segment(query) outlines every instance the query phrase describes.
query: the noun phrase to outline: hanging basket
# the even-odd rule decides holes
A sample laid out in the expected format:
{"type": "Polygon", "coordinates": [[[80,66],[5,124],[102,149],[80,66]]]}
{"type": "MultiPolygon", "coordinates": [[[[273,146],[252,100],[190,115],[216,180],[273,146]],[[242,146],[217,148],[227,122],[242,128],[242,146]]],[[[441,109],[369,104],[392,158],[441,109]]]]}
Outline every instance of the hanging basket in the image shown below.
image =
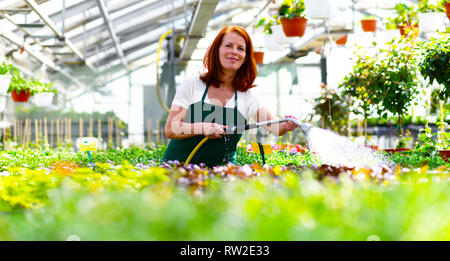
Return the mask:
{"type": "Polygon", "coordinates": [[[302,37],[304,34],[306,30],[307,23],[307,19],[302,17],[296,17],[292,19],[284,18],[282,18],[281,21],[284,33],[287,37],[302,37]]]}
{"type": "Polygon", "coordinates": [[[295,38],[290,37],[286,37],[282,25],[273,25],[272,27],[272,31],[273,39],[280,45],[284,45],[293,43],[295,40],[295,38]]]}
{"type": "MultiPolygon", "coordinates": [[[[419,26],[418,24],[413,24],[415,25],[411,26],[411,24],[405,24],[403,25],[399,25],[398,27],[400,31],[400,35],[403,37],[407,36],[406,30],[404,29],[409,28],[411,30],[413,27],[413,31],[416,32],[418,32],[419,26]]],[[[411,33],[413,32],[409,31],[409,34],[413,34],[411,33]]],[[[417,36],[419,34],[415,33],[413,33],[417,36]]]]}
{"type": "Polygon", "coordinates": [[[16,90],[12,90],[14,91],[11,91],[11,96],[14,102],[27,102],[30,97],[30,92],[21,91],[18,93],[17,94],[16,90]]]}
{"type": "Polygon", "coordinates": [[[420,30],[426,33],[430,32],[443,31],[445,30],[445,14],[443,13],[431,12],[433,13],[418,13],[419,25],[420,30]]]}
{"type": "Polygon", "coordinates": [[[444,4],[446,11],[447,16],[450,20],[450,3],[446,3],[444,4]]]}
{"type": "Polygon", "coordinates": [[[11,80],[12,77],[9,75],[0,75],[0,95],[6,95],[9,88],[9,87],[11,80]]]}
{"type": "Polygon", "coordinates": [[[55,93],[50,93],[47,92],[43,93],[39,93],[33,96],[32,100],[32,103],[39,107],[43,107],[50,106],[52,102],[54,94],[55,93]]]}
{"type": "Polygon", "coordinates": [[[263,64],[264,54],[264,52],[254,52],[254,54],[255,60],[257,64],[263,64]]]}
{"type": "Polygon", "coordinates": [[[329,17],[330,5],[329,0],[305,0],[305,10],[307,17],[311,18],[312,19],[328,19],[329,17]]]}
{"type": "Polygon", "coordinates": [[[378,21],[371,19],[362,19],[361,22],[362,28],[364,32],[375,32],[376,30],[376,22],[378,21]]]}
{"type": "MultiPolygon", "coordinates": [[[[273,33],[272,34],[268,34],[264,35],[265,45],[265,49],[269,51],[280,51],[284,49],[284,45],[279,43],[278,39],[275,37],[273,33]]],[[[285,37],[284,35],[283,33],[283,37],[285,37]]]]}
{"type": "Polygon", "coordinates": [[[346,42],[347,42],[348,36],[346,33],[345,35],[336,40],[336,44],[341,46],[345,46],[346,42]]]}

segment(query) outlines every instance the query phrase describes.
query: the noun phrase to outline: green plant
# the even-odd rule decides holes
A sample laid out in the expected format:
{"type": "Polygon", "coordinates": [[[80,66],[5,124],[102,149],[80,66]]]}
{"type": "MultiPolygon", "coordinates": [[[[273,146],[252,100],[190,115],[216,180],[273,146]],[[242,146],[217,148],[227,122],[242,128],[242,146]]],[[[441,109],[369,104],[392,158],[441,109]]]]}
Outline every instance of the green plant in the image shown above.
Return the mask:
{"type": "Polygon", "coordinates": [[[274,19],[270,18],[266,18],[264,17],[260,19],[257,24],[256,27],[257,28],[261,26],[264,26],[264,28],[263,30],[265,34],[272,34],[272,29],[271,27],[276,24],[278,24],[276,16],[274,19]]]}
{"type": "MultiPolygon", "coordinates": [[[[365,136],[367,136],[366,125],[368,116],[374,112],[377,104],[380,102],[380,97],[375,95],[375,90],[371,87],[378,84],[379,78],[373,77],[372,73],[377,67],[378,59],[375,57],[366,55],[365,53],[357,54],[355,53],[356,57],[356,61],[354,66],[352,72],[344,77],[343,81],[339,84],[338,88],[342,90],[342,95],[348,95],[352,100],[348,103],[352,103],[351,107],[352,113],[363,115],[365,123],[365,136]]],[[[362,47],[358,47],[357,52],[361,51],[362,47]]]]}
{"type": "Polygon", "coordinates": [[[408,6],[407,4],[401,3],[397,3],[394,8],[396,12],[397,16],[393,18],[389,17],[388,20],[388,24],[394,24],[398,26],[400,25],[409,24],[416,24],[418,20],[416,6],[414,5],[408,6]]]}
{"type": "Polygon", "coordinates": [[[296,17],[305,17],[305,5],[303,0],[284,0],[284,1],[281,5],[278,11],[278,17],[292,19],[296,17]]]}
{"type": "Polygon", "coordinates": [[[445,12],[445,8],[443,6],[443,2],[442,4],[438,2],[437,5],[432,5],[434,4],[429,3],[429,0],[420,0],[418,4],[418,8],[417,12],[419,13],[436,12],[445,12]]]}
{"type": "Polygon", "coordinates": [[[402,117],[418,94],[419,83],[417,77],[417,68],[414,49],[415,43],[413,39],[407,38],[400,38],[394,39],[392,43],[388,43],[391,47],[387,50],[382,50],[379,56],[380,62],[375,63],[375,67],[371,76],[377,80],[371,86],[372,92],[379,101],[377,105],[377,113],[386,119],[388,111],[398,117],[399,134],[402,135],[402,117]]]}
{"type": "Polygon", "coordinates": [[[12,73],[12,80],[8,90],[8,93],[14,91],[18,93],[22,91],[31,93],[30,94],[30,96],[34,96],[37,93],[41,92],[41,89],[43,84],[38,80],[34,78],[32,78],[29,80],[23,77],[23,75],[17,70],[12,73]]]}
{"type": "Polygon", "coordinates": [[[376,17],[372,15],[365,15],[362,20],[376,20],[376,17]]]}
{"type": "MultiPolygon", "coordinates": [[[[346,124],[348,120],[348,102],[344,95],[338,95],[335,91],[331,90],[325,90],[320,97],[314,99],[314,105],[313,109],[314,111],[314,115],[320,115],[321,118],[322,128],[326,127],[331,129],[336,132],[343,134],[345,131],[346,124]]],[[[313,116],[311,114],[311,119],[313,116]]]]}
{"type": "Polygon", "coordinates": [[[3,61],[1,65],[0,63],[0,75],[10,75],[16,71],[18,71],[16,67],[15,67],[11,64],[7,64],[7,63],[3,61]]]}
{"type": "Polygon", "coordinates": [[[423,42],[419,44],[421,52],[421,56],[420,60],[418,64],[420,72],[431,84],[435,81],[444,87],[440,90],[438,96],[441,100],[445,102],[450,96],[450,38],[449,34],[441,34],[441,37],[437,38],[432,37],[429,42],[423,42]]]}

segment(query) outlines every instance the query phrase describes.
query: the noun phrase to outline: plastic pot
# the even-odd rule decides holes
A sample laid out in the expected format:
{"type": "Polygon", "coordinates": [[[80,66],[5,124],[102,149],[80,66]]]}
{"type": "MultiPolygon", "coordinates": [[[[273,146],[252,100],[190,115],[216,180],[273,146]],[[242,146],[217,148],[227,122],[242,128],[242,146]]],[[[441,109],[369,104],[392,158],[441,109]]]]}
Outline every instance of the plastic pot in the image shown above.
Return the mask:
{"type": "Polygon", "coordinates": [[[302,17],[296,17],[292,19],[284,18],[281,19],[282,26],[284,33],[287,37],[302,37],[304,34],[306,30],[307,24],[307,19],[302,17]]]}
{"type": "Polygon", "coordinates": [[[45,92],[47,93],[39,93],[33,96],[32,100],[31,100],[34,105],[41,107],[50,106],[52,102],[54,94],[55,93],[51,93],[45,92]]]}
{"type": "Polygon", "coordinates": [[[428,32],[444,31],[445,29],[445,14],[443,13],[432,12],[430,13],[418,13],[419,25],[420,30],[427,33],[428,32]]]}
{"type": "Polygon", "coordinates": [[[15,89],[12,91],[11,92],[11,96],[14,102],[27,102],[30,97],[30,92],[22,91],[21,90],[18,94],[15,89]]]}
{"type": "Polygon", "coordinates": [[[362,20],[361,21],[361,25],[364,32],[375,32],[376,30],[376,22],[378,21],[371,19],[364,19],[362,20]]]}
{"type": "Polygon", "coordinates": [[[295,38],[290,37],[286,37],[285,33],[284,33],[282,25],[273,25],[272,28],[272,35],[274,40],[280,45],[290,44],[294,42],[295,40],[295,38]]]}
{"type": "Polygon", "coordinates": [[[346,33],[345,35],[336,40],[336,44],[341,46],[345,46],[346,42],[347,42],[348,36],[346,33]]]}
{"type": "Polygon", "coordinates": [[[444,4],[446,11],[447,16],[450,20],[450,3],[446,3],[444,4]]]}
{"type": "Polygon", "coordinates": [[[330,5],[329,0],[305,0],[305,10],[307,17],[308,17],[312,19],[325,19],[329,18],[330,5]]]}
{"type": "Polygon", "coordinates": [[[264,52],[254,52],[254,56],[257,64],[263,64],[264,54],[264,52]]]}
{"type": "Polygon", "coordinates": [[[0,95],[4,95],[7,94],[7,91],[9,87],[11,80],[12,77],[9,75],[0,75],[0,95]]]}
{"type": "Polygon", "coordinates": [[[440,156],[446,161],[450,161],[450,150],[440,150],[439,153],[440,156]]]}

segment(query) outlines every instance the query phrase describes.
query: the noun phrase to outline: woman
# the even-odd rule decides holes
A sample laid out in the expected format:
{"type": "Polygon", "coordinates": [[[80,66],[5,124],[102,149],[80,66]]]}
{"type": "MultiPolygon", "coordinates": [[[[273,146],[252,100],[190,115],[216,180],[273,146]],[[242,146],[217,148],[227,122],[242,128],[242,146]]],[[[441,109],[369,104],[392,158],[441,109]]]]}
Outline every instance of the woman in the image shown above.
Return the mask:
{"type": "MultiPolygon", "coordinates": [[[[243,126],[251,117],[257,121],[263,121],[276,119],[267,108],[260,103],[257,96],[251,91],[257,72],[256,64],[253,54],[253,47],[250,37],[242,27],[234,26],[226,26],[221,30],[207,50],[203,62],[207,72],[202,75],[186,79],[177,90],[165,127],[165,134],[170,140],[162,161],[177,160],[183,163],[199,142],[206,136],[208,140],[200,148],[190,162],[196,164],[204,163],[210,167],[231,162],[235,163],[236,147],[243,133],[225,135],[225,127],[230,126],[243,126]]],[[[265,127],[269,132],[275,135],[282,135],[298,126],[290,121],[265,127]]]]}

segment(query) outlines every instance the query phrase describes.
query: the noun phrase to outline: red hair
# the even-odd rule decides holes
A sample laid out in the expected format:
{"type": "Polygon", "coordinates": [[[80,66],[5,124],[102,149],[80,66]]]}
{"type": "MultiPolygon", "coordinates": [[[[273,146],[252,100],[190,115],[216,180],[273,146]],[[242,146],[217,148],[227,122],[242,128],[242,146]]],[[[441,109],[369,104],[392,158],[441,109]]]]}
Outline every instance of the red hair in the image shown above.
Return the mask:
{"type": "Polygon", "coordinates": [[[257,75],[257,68],[254,56],[253,46],[250,37],[243,27],[236,26],[225,26],[218,34],[212,43],[208,48],[203,60],[204,67],[208,70],[199,78],[206,84],[218,86],[222,83],[219,76],[222,71],[222,67],[220,63],[219,53],[219,49],[225,34],[235,32],[242,36],[244,38],[246,46],[246,54],[244,62],[238,70],[233,81],[233,87],[239,91],[244,92],[255,86],[253,83],[257,75]]]}

